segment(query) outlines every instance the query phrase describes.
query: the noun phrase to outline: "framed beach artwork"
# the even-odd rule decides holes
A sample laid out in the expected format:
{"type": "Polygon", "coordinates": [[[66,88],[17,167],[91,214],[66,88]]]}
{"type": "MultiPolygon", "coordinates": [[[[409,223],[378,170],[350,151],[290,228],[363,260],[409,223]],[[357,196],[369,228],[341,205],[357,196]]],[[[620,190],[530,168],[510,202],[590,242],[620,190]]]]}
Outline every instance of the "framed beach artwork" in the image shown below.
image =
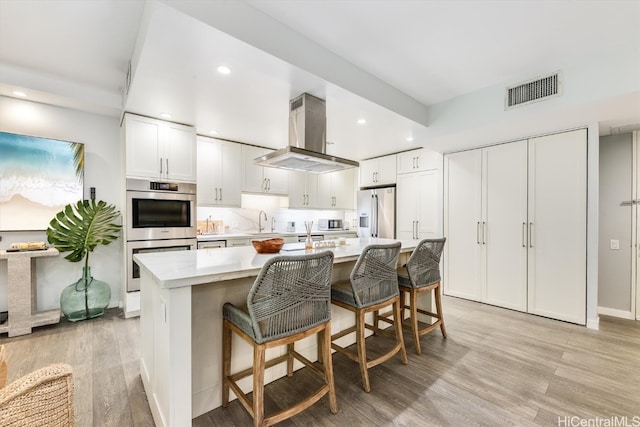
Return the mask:
{"type": "Polygon", "coordinates": [[[22,135],[4,132],[0,132],[0,231],[17,231],[46,230],[49,222],[65,205],[83,199],[84,153],[84,144],[80,143],[22,135]]]}

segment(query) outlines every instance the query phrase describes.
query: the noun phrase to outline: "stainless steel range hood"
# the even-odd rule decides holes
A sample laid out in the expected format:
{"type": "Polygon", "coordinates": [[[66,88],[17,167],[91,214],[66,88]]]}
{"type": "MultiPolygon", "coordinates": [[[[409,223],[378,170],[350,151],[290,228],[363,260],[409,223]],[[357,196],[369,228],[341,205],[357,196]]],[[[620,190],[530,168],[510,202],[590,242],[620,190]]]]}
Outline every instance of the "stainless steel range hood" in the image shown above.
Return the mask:
{"type": "Polygon", "coordinates": [[[289,145],[285,147],[255,159],[256,164],[269,167],[317,173],[336,171],[359,166],[358,162],[326,154],[326,112],[325,101],[309,94],[305,93],[290,101],[289,126],[289,145]]]}

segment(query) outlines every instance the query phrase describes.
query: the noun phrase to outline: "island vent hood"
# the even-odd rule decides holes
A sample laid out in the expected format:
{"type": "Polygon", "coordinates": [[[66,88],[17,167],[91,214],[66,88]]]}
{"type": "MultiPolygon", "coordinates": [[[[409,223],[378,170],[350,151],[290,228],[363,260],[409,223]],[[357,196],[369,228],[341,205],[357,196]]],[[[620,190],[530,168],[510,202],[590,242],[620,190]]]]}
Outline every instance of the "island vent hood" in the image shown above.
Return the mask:
{"type": "Polygon", "coordinates": [[[290,101],[289,124],[289,145],[285,147],[255,159],[256,164],[261,166],[317,173],[331,172],[359,166],[358,162],[333,156],[326,154],[326,110],[325,101],[309,94],[304,93],[290,101]]]}

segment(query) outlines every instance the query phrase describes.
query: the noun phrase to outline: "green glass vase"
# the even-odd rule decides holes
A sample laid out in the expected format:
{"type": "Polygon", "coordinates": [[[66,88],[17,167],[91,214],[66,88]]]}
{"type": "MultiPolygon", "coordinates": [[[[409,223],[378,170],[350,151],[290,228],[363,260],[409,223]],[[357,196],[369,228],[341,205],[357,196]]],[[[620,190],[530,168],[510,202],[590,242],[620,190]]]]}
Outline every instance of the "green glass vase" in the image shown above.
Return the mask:
{"type": "Polygon", "coordinates": [[[66,287],[61,294],[60,303],[62,312],[68,320],[74,322],[102,316],[106,308],[109,304],[111,296],[111,291],[109,286],[106,282],[92,278],[90,267],[83,267],[83,273],[82,277],[72,284],[66,287]]]}

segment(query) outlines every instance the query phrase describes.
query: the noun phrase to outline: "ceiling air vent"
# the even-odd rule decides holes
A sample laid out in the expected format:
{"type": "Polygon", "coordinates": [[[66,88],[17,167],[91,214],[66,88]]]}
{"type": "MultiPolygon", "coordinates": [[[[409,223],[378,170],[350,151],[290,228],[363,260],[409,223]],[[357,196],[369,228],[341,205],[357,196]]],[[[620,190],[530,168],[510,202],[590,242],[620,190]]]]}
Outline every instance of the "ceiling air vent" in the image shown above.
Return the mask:
{"type": "Polygon", "coordinates": [[[505,109],[507,109],[556,96],[561,95],[561,72],[556,73],[540,78],[533,79],[528,81],[506,89],[505,98],[505,109]]]}

